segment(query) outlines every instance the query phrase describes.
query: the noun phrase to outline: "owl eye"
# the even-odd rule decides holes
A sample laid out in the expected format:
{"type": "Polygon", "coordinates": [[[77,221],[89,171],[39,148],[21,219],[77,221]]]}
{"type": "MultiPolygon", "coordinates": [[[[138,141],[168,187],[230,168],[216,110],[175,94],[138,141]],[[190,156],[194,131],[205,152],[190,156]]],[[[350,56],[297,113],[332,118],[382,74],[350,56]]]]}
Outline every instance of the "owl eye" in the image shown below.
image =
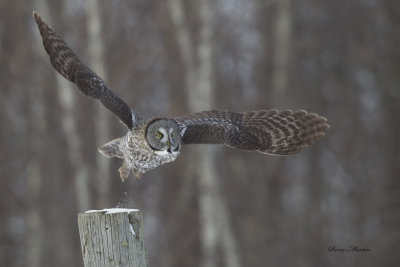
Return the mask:
{"type": "Polygon", "coordinates": [[[157,137],[157,138],[161,139],[163,136],[163,134],[162,133],[158,131],[156,135],[157,137]]]}

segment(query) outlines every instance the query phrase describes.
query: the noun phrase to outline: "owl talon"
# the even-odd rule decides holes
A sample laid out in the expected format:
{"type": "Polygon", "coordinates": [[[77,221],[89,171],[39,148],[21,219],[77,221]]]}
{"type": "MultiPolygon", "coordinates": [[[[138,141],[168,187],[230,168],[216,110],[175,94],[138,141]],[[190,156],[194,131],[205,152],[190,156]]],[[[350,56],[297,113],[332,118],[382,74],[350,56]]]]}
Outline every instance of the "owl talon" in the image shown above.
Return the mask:
{"type": "Polygon", "coordinates": [[[122,166],[118,169],[120,174],[120,177],[123,183],[128,177],[130,172],[130,170],[128,166],[127,166],[125,162],[124,162],[122,166]]]}
{"type": "Polygon", "coordinates": [[[137,172],[134,172],[134,174],[137,179],[141,179],[141,173],[137,172]]]}

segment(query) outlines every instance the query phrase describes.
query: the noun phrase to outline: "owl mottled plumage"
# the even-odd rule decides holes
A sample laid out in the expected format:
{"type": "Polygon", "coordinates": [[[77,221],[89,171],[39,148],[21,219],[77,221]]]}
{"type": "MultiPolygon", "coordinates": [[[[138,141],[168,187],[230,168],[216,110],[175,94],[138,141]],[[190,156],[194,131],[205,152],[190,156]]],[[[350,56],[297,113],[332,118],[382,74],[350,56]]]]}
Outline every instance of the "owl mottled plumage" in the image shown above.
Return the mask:
{"type": "Polygon", "coordinates": [[[80,60],[57,33],[45,23],[37,13],[33,11],[33,15],[36,21],[43,40],[43,44],[46,51],[49,55],[52,66],[63,76],[68,80],[76,84],[80,91],[86,95],[100,101],[105,107],[111,111],[130,129],[133,127],[133,122],[137,119],[135,114],[131,111],[130,107],[105,85],[104,81],[100,78],[84,64],[80,60]]]}
{"type": "Polygon", "coordinates": [[[125,136],[115,139],[99,148],[100,152],[107,157],[118,157],[124,160],[123,164],[119,170],[122,181],[127,178],[132,169],[137,177],[141,174],[168,162],[174,161],[180,153],[181,145],[192,144],[224,144],[233,148],[250,151],[258,151],[263,153],[279,155],[288,155],[298,152],[303,148],[315,142],[324,136],[329,127],[324,117],[303,110],[293,111],[262,110],[239,113],[231,111],[220,111],[216,110],[199,112],[189,115],[174,118],[160,117],[143,120],[133,112],[129,106],[107,87],[101,78],[84,65],[67,45],[41,18],[37,13],[32,12],[39,28],[45,49],[49,55],[51,63],[55,69],[67,79],[76,84],[80,91],[86,95],[98,100],[111,111],[130,129],[125,136]]]}
{"type": "Polygon", "coordinates": [[[313,113],[308,113],[303,110],[294,111],[288,110],[281,111],[273,110],[263,110],[240,113],[229,111],[214,111],[205,111],[186,116],[175,118],[179,125],[185,130],[182,138],[183,144],[224,144],[234,148],[251,151],[259,151],[263,153],[282,155],[292,154],[313,143],[325,135],[325,131],[329,128],[325,118],[313,113]]]}

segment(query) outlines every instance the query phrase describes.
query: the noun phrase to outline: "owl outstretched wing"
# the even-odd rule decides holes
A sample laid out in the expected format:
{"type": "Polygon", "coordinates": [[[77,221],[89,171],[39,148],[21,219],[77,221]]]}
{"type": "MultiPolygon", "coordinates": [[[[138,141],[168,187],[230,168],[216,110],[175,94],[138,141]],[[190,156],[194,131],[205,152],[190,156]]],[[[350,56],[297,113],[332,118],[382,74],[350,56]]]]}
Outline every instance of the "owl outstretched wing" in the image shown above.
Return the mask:
{"type": "Polygon", "coordinates": [[[125,102],[121,99],[110,89],[106,85],[103,80],[99,77],[84,64],[83,64],[75,54],[57,33],[43,21],[39,15],[34,10],[33,15],[39,28],[40,33],[42,37],[44,48],[49,55],[52,66],[63,76],[68,80],[76,84],[80,91],[85,95],[100,101],[104,106],[112,112],[130,129],[138,118],[137,116],[125,102]]]}
{"type": "Polygon", "coordinates": [[[251,151],[259,151],[263,153],[281,155],[286,155],[295,153],[322,138],[330,127],[325,118],[316,114],[307,112],[303,110],[294,111],[288,110],[281,111],[273,110],[263,110],[240,113],[229,111],[225,111],[211,110],[174,118],[177,122],[180,128],[183,144],[224,144],[233,148],[251,151]]]}

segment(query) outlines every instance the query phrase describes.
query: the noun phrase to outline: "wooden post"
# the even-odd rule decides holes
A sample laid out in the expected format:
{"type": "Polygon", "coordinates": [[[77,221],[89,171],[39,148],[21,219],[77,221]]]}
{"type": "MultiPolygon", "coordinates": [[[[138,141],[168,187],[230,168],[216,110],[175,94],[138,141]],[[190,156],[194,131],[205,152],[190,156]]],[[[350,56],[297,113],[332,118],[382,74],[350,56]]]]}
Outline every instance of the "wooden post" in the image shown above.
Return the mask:
{"type": "Polygon", "coordinates": [[[141,211],[132,209],[117,209],[94,210],[78,214],[78,222],[84,267],[100,267],[117,266],[122,267],[126,266],[139,267],[148,267],[145,249],[144,232],[141,211]]]}

